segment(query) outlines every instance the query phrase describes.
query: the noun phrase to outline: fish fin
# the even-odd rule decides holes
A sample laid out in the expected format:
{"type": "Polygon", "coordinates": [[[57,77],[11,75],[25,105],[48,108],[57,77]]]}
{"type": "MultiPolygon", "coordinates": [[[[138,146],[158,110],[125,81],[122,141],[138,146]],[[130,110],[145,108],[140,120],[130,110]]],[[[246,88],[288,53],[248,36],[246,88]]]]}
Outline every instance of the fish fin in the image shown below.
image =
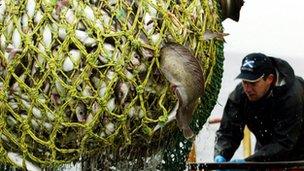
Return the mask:
{"type": "Polygon", "coordinates": [[[184,129],[183,130],[183,136],[187,139],[189,140],[194,138],[195,136],[195,135],[189,126],[188,128],[184,129]]]}
{"type": "Polygon", "coordinates": [[[166,123],[165,124],[161,124],[159,123],[154,127],[153,132],[155,132],[159,129],[161,128],[168,123],[172,122],[175,118],[176,120],[176,115],[178,108],[179,104],[177,103],[173,110],[171,111],[168,117],[168,119],[166,123]]]}
{"type": "Polygon", "coordinates": [[[228,33],[214,32],[210,30],[207,29],[206,31],[205,29],[204,36],[203,40],[210,40],[215,39],[225,41],[224,38],[224,36],[226,36],[230,34],[228,33]]]}
{"type": "Polygon", "coordinates": [[[176,117],[177,123],[178,126],[183,133],[184,137],[188,139],[192,138],[194,135],[193,131],[191,130],[190,126],[189,126],[192,120],[192,116],[196,106],[196,101],[185,106],[181,106],[180,104],[180,108],[177,111],[176,117]]]}

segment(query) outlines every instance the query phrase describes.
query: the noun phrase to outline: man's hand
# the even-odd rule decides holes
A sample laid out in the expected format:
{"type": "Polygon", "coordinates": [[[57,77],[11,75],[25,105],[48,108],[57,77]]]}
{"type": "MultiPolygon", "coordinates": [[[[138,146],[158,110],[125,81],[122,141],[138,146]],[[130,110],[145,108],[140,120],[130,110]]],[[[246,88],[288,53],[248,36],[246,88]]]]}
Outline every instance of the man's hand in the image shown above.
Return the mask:
{"type": "MultiPolygon", "coordinates": [[[[220,163],[228,161],[223,157],[224,156],[218,155],[214,158],[214,162],[216,163],[220,163]]],[[[232,159],[234,160],[230,160],[229,162],[234,163],[245,163],[245,160],[243,159],[232,159]]],[[[218,171],[245,171],[241,169],[221,169],[219,170],[215,170],[218,171]]]]}
{"type": "Polygon", "coordinates": [[[226,162],[226,160],[223,156],[219,155],[217,155],[214,159],[215,164],[216,163],[219,163],[226,162]]]}

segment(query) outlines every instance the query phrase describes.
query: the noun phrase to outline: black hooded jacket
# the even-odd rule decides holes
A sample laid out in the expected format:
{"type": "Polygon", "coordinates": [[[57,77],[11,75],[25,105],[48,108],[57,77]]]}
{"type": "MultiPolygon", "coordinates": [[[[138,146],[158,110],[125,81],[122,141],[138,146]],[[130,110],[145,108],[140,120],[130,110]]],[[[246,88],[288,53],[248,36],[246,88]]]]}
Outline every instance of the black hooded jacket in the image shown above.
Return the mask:
{"type": "Polygon", "coordinates": [[[277,84],[270,90],[268,94],[261,99],[255,102],[250,102],[244,92],[241,84],[237,85],[234,91],[230,94],[225,107],[220,127],[216,134],[214,155],[223,155],[228,160],[230,160],[243,139],[243,134],[244,126],[247,125],[249,129],[255,136],[257,141],[254,154],[245,159],[245,161],[283,161],[304,159],[304,90],[303,92],[304,83],[303,79],[294,75],[294,71],[288,63],[282,59],[270,57],[277,71],[277,84]]]}

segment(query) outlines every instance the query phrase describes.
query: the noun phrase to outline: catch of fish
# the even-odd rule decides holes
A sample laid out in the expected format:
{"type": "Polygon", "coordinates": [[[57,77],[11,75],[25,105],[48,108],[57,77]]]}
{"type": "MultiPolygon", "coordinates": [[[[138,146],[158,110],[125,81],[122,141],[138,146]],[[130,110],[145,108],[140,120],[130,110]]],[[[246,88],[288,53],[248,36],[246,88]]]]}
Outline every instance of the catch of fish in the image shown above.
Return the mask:
{"type": "MultiPolygon", "coordinates": [[[[221,20],[217,13],[217,1],[209,0],[178,1],[150,0],[145,1],[113,0],[106,1],[88,0],[2,0],[0,4],[0,71],[1,149],[6,155],[0,160],[22,167],[29,167],[40,170],[30,162],[41,165],[60,164],[79,159],[86,151],[103,150],[118,151],[132,145],[141,146],[143,139],[148,144],[153,136],[159,137],[171,121],[176,118],[176,125],[187,139],[193,138],[195,134],[190,127],[192,116],[204,93],[204,87],[213,61],[217,57],[205,53],[213,41],[223,42],[226,35],[215,24],[221,20]],[[206,23],[207,17],[206,10],[214,19],[213,25],[206,23]],[[119,145],[113,148],[113,143],[119,145]]],[[[224,18],[232,18],[229,12],[224,18]]]]}

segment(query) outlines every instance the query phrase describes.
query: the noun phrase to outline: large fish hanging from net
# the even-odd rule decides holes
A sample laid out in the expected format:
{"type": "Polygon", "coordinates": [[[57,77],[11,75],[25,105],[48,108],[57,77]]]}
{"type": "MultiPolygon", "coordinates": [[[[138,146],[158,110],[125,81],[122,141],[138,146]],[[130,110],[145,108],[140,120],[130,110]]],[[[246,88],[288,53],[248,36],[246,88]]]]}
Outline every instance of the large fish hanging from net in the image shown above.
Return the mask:
{"type": "Polygon", "coordinates": [[[196,135],[202,127],[214,106],[220,87],[223,64],[223,33],[221,21],[230,16],[227,12],[221,17],[223,3],[216,0],[190,0],[172,1],[140,0],[136,1],[120,0],[99,1],[95,0],[2,0],[0,6],[0,137],[0,163],[5,165],[30,169],[54,168],[73,162],[98,161],[98,168],[109,168],[125,161],[129,167],[140,168],[154,155],[161,154],[160,163],[163,167],[178,168],[183,167],[192,142],[185,138],[175,121],[167,123],[169,115],[179,101],[170,84],[160,69],[160,51],[168,42],[173,42],[187,49],[202,68],[205,92],[198,100],[189,125],[196,135]]]}

